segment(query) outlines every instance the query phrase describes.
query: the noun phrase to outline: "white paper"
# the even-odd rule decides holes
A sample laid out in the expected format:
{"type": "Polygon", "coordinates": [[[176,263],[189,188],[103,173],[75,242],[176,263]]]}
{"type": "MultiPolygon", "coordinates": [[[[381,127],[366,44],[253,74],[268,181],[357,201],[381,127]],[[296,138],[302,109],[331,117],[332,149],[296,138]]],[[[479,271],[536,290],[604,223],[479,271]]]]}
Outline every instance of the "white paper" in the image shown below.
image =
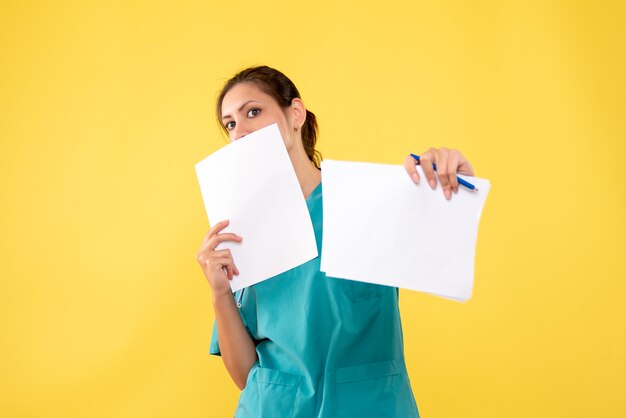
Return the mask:
{"type": "Polygon", "coordinates": [[[315,258],[318,254],[313,227],[306,203],[277,125],[274,124],[254,132],[220,149],[204,159],[195,166],[207,215],[212,224],[228,219],[231,224],[223,231],[239,234],[243,239],[241,243],[225,242],[219,245],[218,249],[229,248],[240,274],[231,280],[231,288],[233,292],[274,276],[315,258]]]}
{"type": "Polygon", "coordinates": [[[321,267],[327,276],[393,286],[420,291],[464,302],[472,296],[475,248],[481,212],[490,188],[489,180],[461,175],[480,190],[476,193],[460,187],[450,201],[446,200],[440,186],[433,191],[426,181],[421,167],[417,166],[422,182],[414,185],[403,166],[326,160],[322,164],[323,202],[323,233],[321,267]]]}

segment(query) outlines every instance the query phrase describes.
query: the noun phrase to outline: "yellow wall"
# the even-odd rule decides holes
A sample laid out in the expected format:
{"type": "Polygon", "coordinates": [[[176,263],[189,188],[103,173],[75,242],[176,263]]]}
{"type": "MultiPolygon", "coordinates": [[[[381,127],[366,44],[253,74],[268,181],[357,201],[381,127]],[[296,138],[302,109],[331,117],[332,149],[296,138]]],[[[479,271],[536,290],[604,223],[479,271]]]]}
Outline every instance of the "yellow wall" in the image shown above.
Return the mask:
{"type": "Polygon", "coordinates": [[[626,415],[625,249],[626,211],[623,162],[626,154],[625,11],[621,1],[444,1],[298,2],[102,1],[2,1],[0,7],[0,417],[226,417],[232,414],[238,394],[218,359],[207,354],[213,316],[209,288],[193,258],[208,226],[192,165],[227,142],[214,123],[213,104],[216,92],[229,75],[247,65],[265,63],[283,70],[297,83],[308,107],[318,114],[321,126],[320,149],[327,158],[400,163],[406,153],[443,145],[460,148],[493,185],[479,233],[474,298],[464,305],[413,292],[401,293],[407,360],[416,397],[424,417],[622,417],[626,415]]]}

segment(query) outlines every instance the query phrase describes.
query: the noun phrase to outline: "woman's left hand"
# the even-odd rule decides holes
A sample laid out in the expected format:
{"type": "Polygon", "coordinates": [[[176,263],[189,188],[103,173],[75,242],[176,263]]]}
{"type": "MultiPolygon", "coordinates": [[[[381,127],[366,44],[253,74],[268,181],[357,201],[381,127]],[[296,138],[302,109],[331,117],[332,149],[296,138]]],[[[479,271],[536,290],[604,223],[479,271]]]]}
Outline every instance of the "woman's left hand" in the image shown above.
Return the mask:
{"type": "Polygon", "coordinates": [[[418,154],[421,160],[418,162],[409,154],[405,159],[404,165],[408,174],[417,185],[420,181],[420,177],[416,169],[417,164],[421,165],[425,176],[431,188],[435,189],[437,185],[437,176],[441,183],[445,198],[449,200],[452,196],[452,192],[456,193],[459,187],[457,179],[457,174],[462,174],[474,176],[474,172],[470,163],[458,150],[443,148],[436,149],[431,147],[428,151],[418,154]],[[432,164],[436,164],[436,175],[432,164]]]}

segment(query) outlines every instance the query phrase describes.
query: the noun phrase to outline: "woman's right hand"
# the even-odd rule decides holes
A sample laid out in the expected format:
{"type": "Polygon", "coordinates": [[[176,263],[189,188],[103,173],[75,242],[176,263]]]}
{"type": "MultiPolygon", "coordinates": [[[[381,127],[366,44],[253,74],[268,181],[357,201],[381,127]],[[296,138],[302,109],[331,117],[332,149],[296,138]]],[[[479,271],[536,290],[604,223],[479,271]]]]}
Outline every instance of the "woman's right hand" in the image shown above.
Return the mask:
{"type": "Polygon", "coordinates": [[[215,248],[221,243],[227,241],[241,242],[243,238],[233,233],[219,233],[230,224],[228,219],[218,223],[211,228],[205,237],[196,257],[212,289],[213,297],[229,294],[232,294],[229,282],[233,276],[240,274],[234,263],[230,249],[219,250],[215,248]]]}

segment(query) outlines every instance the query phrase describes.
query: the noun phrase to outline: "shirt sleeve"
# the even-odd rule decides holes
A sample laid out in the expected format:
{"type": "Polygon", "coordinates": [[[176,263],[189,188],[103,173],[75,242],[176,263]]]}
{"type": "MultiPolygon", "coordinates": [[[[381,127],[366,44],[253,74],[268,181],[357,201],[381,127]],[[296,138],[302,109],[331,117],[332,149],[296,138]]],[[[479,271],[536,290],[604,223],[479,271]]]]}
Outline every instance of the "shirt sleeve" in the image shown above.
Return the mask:
{"type": "Polygon", "coordinates": [[[214,322],[213,329],[211,339],[209,350],[209,354],[219,356],[221,356],[221,351],[220,351],[216,320],[214,322]]]}

